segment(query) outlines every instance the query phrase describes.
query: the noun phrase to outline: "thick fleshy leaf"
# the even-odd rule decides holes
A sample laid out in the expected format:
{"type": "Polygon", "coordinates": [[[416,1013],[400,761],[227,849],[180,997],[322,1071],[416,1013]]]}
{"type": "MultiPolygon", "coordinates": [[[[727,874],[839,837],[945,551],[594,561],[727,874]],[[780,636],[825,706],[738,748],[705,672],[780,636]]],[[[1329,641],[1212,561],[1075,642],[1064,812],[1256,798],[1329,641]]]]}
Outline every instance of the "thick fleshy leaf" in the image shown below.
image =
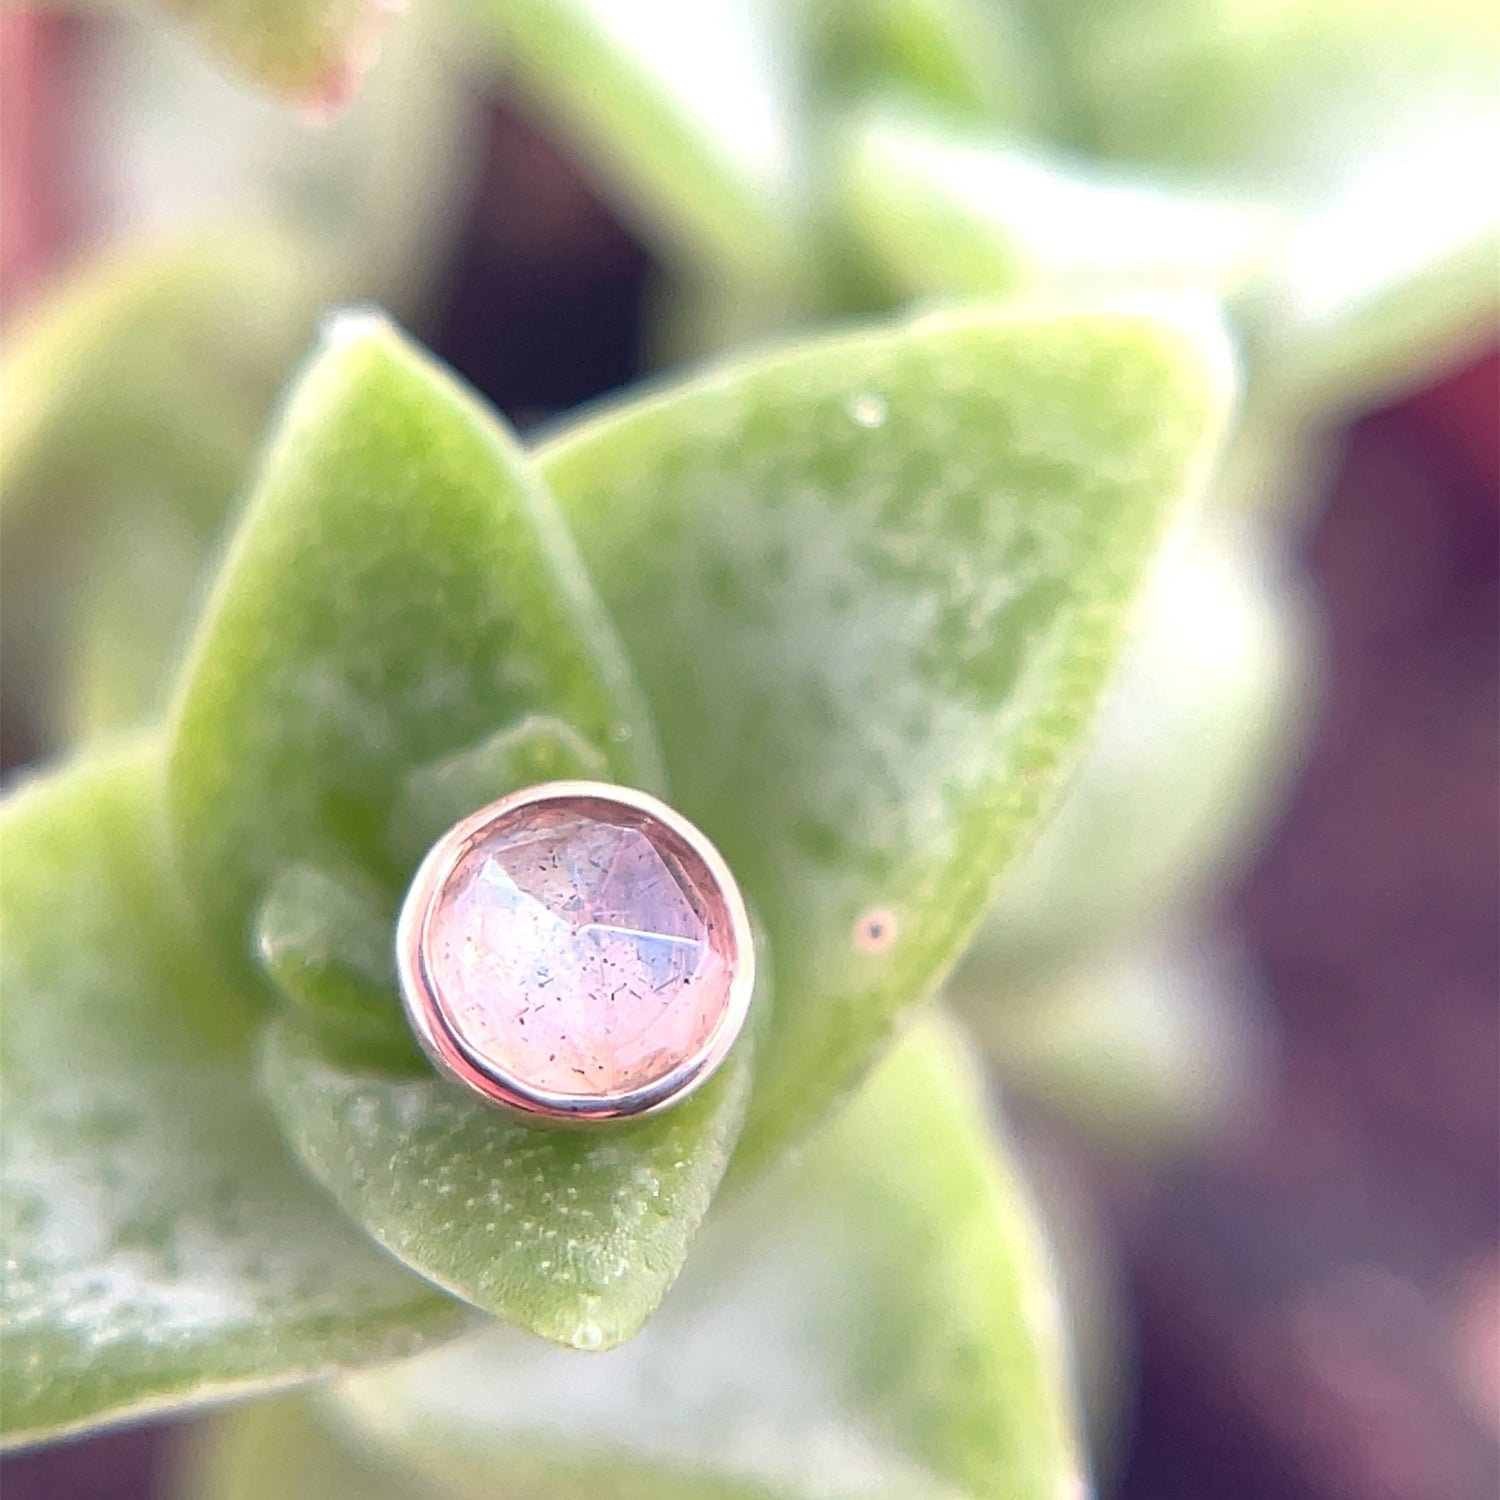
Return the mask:
{"type": "Polygon", "coordinates": [[[993,295],[1016,286],[1103,282],[1232,289],[1257,268],[1269,230],[1264,216],[1246,206],[1214,201],[1201,191],[1174,191],[1167,184],[1048,153],[997,134],[950,127],[908,112],[866,113],[850,128],[843,184],[846,210],[871,255],[903,294],[993,295]]]}
{"type": "Polygon", "coordinates": [[[1302,0],[1296,5],[1267,6],[1256,0],[1112,0],[1105,4],[1059,4],[1069,34],[1067,66],[1081,89],[1097,147],[1116,156],[1202,167],[1278,190],[1308,188],[1331,168],[1374,159],[1412,130],[1436,104],[1451,121],[1456,106],[1492,109],[1498,25],[1494,9],[1483,0],[1302,0]]]}
{"type": "Polygon", "coordinates": [[[920,319],[721,367],[645,400],[602,412],[543,444],[537,455],[643,679],[663,735],[676,803],[720,844],[774,942],[778,1006],[757,1075],[754,1151],[763,1154],[808,1125],[872,1062],[900,1010],[938,984],[988,902],[996,879],[1050,803],[1119,650],[1126,616],[1169,522],[1202,482],[1225,417],[1231,382],[1221,332],[1192,305],[1021,305],[920,319]]]}
{"type": "Polygon", "coordinates": [[[795,271],[794,253],[801,236],[803,162],[798,160],[798,74],[793,7],[780,0],[629,0],[463,0],[463,6],[498,34],[506,63],[615,189],[620,211],[669,255],[710,270],[768,282],[795,271]]]}
{"type": "MultiPolygon", "coordinates": [[[[431,306],[439,277],[451,274],[453,239],[462,228],[482,142],[483,106],[478,80],[454,58],[449,8],[440,4],[410,4],[386,34],[378,65],[340,118],[311,129],[305,116],[260,97],[229,70],[204,65],[162,24],[117,27],[91,57],[88,88],[77,100],[78,129],[100,137],[101,164],[112,202],[128,207],[128,223],[169,225],[255,213],[284,228],[291,239],[281,269],[317,310],[351,296],[372,299],[404,318],[431,306]]],[[[104,4],[173,5],[180,0],[99,0],[104,4]]],[[[281,377],[307,341],[305,334],[279,367],[281,377]]],[[[394,10],[400,0],[372,0],[394,10]]]]}
{"type": "Polygon", "coordinates": [[[451,1293],[548,1339],[587,1349],[609,1348],[637,1332],[675,1279],[738,1137],[748,1094],[750,1049],[744,1040],[720,1073],[693,1098],[654,1119],[602,1130],[544,1130],[521,1124],[437,1076],[403,1077],[342,1066],[293,1024],[278,1020],[268,1033],[262,1078],[274,1109],[309,1170],[393,1254],[451,1293]]]}
{"type": "MultiPolygon", "coordinates": [[[[84,554],[82,583],[64,594],[63,618],[50,623],[64,636],[68,660],[62,670],[58,733],[64,743],[82,743],[92,735],[123,730],[156,721],[190,628],[192,608],[214,545],[205,527],[182,515],[165,496],[117,497],[100,505],[80,549],[84,554]]],[[[221,496],[227,507],[235,491],[227,484],[221,496]]]]}
{"type": "MultiPolygon", "coordinates": [[[[929,1021],[893,1053],[844,1117],[795,1166],[711,1225],[682,1280],[649,1328],[623,1350],[586,1358],[498,1330],[338,1386],[332,1398],[335,1427],[368,1462],[398,1462],[441,1494],[471,1500],[506,1492],[546,1500],[966,1500],[1051,1500],[1082,1495],[1062,1361],[1058,1298],[1024,1190],[994,1149],[970,1062],[952,1032],[929,1021]]],[[[253,1412],[225,1423],[219,1460],[200,1469],[199,1497],[302,1500],[300,1492],[235,1483],[254,1451],[241,1432],[286,1430],[253,1412]]]]}
{"type": "Polygon", "coordinates": [[[392,938],[396,915],[390,898],[350,871],[338,878],[308,866],[290,866],[279,873],[256,917],[255,946],[261,965],[289,1010],[332,1056],[394,1072],[425,1073],[429,1066],[399,1008],[392,938]]]}
{"type": "Polygon", "coordinates": [[[194,893],[230,953],[245,953],[252,914],[279,870],[298,863],[333,872],[354,864],[397,885],[412,868],[387,852],[387,824],[410,771],[537,712],[560,718],[606,752],[614,776],[638,783],[656,776],[653,733],[614,636],[594,599],[568,536],[518,448],[474,398],[380,319],[351,313],[333,323],[323,346],[295,387],[198,633],[173,717],[168,790],[177,843],[194,893]]]}
{"type": "Polygon", "coordinates": [[[671,1283],[722,1172],[743,1118],[748,1050],[700,1097],[660,1120],[590,1138],[528,1129],[420,1068],[401,1020],[390,956],[396,894],[434,828],[509,787],[512,775],[566,762],[649,784],[658,776],[652,729],[566,535],[519,451],[471,399],[378,320],[341,323],[296,390],[190,661],[176,722],[169,782],[180,847],[199,902],[229,924],[220,934],[233,954],[253,916],[258,956],[298,1018],[277,1023],[267,1042],[265,1077],[286,1132],[312,1172],[379,1243],[460,1297],[560,1340],[611,1343],[635,1331],[671,1283]]]}
{"type": "Polygon", "coordinates": [[[1083,952],[1118,943],[1130,929],[1151,924],[1180,901],[1211,899],[1248,853],[1285,787],[1310,693],[1307,611],[1287,580],[1280,578],[1263,539],[1222,522],[1165,560],[1144,602],[1140,627],[1103,706],[1085,754],[1056,814],[1008,878],[964,964],[997,992],[1020,974],[1066,965],[1083,952]]]}
{"type": "Polygon", "coordinates": [[[565,722],[533,714],[518,724],[500,730],[489,739],[413,771],[401,791],[391,817],[389,841],[396,858],[415,863],[446,829],[478,808],[518,790],[552,780],[575,779],[600,780],[609,774],[607,758],[565,722]]]}
{"type": "Polygon", "coordinates": [[[1201,1153],[1212,1134],[1231,1125],[1264,1093],[1272,1043],[1258,979],[1244,955],[1225,939],[1165,929],[1138,936],[1130,944],[1087,955],[1071,968],[1020,985],[979,968],[963,973],[947,993],[972,1025],[1007,1088],[1091,1137],[1097,1148],[1113,1156],[1158,1158],[1176,1152],[1201,1153]]]}
{"type": "Polygon", "coordinates": [[[86,261],[29,311],[9,337],[0,426],[6,469],[4,517],[97,494],[106,479],[115,488],[160,488],[165,475],[179,508],[214,524],[273,395],[275,379],[308,327],[314,290],[298,284],[290,242],[265,230],[242,225],[238,231],[201,231],[105,254],[86,261]]]}
{"type": "Polygon", "coordinates": [[[1336,414],[1400,397],[1489,346],[1500,305],[1500,212],[1491,195],[1467,190],[1467,185],[1483,180],[1500,152],[1500,121],[1454,129],[1416,144],[1343,186],[1298,228],[1258,309],[1252,332],[1267,385],[1284,410],[1298,413],[1312,401],[1336,414]],[[1443,172],[1432,172],[1435,159],[1444,162],[1443,172]]]}
{"type": "Polygon", "coordinates": [[[0,489],[0,618],[12,708],[25,714],[33,738],[51,744],[92,729],[137,723],[157,709],[181,641],[189,601],[220,519],[235,492],[285,366],[310,329],[319,276],[282,238],[244,226],[237,234],[197,232],[87,259],[25,315],[8,342],[0,422],[5,484],[0,489]]]}
{"type": "MultiPolygon", "coordinates": [[[[392,936],[398,915],[395,897],[356,871],[331,872],[299,864],[280,870],[256,916],[255,946],[261,965],[305,1027],[321,1039],[336,1056],[401,1072],[428,1070],[398,1003],[392,936]]],[[[608,774],[607,760],[562,721],[532,716],[478,744],[412,772],[398,795],[390,822],[389,841],[394,857],[405,868],[414,867],[437,838],[460,819],[504,795],[544,781],[565,778],[598,779],[608,774]]]]}
{"type": "Polygon", "coordinates": [[[158,746],[152,741],[80,763],[16,792],[5,805],[0,893],[4,1002],[0,1031],[5,1127],[0,1136],[3,1343],[0,1388],[6,1439],[22,1442],[161,1409],[182,1407],[315,1378],[350,1364],[396,1356],[457,1328],[462,1310],[372,1248],[297,1170],[253,1086],[251,1010],[195,945],[177,896],[165,882],[158,746]]]}
{"type": "Polygon", "coordinates": [[[1210,174],[1227,190],[1256,193],[1291,226],[1246,312],[1253,375],[1283,394],[1289,415],[1303,418],[1310,404],[1346,411],[1429,377],[1457,353],[1484,345],[1497,301],[1495,262],[1500,219],[1494,194],[1475,189],[1490,176],[1500,140],[1495,74],[1500,61],[1500,12],[1485,0],[1311,0],[1287,6],[1242,0],[1127,0],[1102,6],[1061,7],[1068,71],[1081,88],[1094,145],[1112,155],[1191,167],[1210,174]]]}

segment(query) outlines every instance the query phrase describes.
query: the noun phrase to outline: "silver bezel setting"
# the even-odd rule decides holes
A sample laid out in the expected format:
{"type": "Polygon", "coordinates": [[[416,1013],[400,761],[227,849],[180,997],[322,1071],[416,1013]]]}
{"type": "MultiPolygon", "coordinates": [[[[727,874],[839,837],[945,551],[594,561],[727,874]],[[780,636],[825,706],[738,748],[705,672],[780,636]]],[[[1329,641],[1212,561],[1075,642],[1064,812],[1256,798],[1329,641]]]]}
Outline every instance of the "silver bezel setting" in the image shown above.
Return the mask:
{"type": "Polygon", "coordinates": [[[396,963],[403,1004],[413,1032],[437,1069],[491,1103],[506,1108],[535,1123],[595,1123],[650,1116],[686,1099],[718,1069],[743,1029],[754,987],[755,950],[749,918],[739,888],[725,861],[707,837],[684,817],[649,793],[605,783],[579,780],[543,783],[504,797],[464,818],[436,841],[418,869],[403,904],[396,934],[396,963]],[[428,969],[427,948],[431,920],[448,879],[475,842],[516,813],[543,805],[602,803],[656,821],[682,843],[714,883],[728,917],[730,984],[720,1013],[701,1047],[663,1076],[627,1092],[582,1095],[557,1093],[528,1084],[479,1054],[456,1032],[428,969]]]}

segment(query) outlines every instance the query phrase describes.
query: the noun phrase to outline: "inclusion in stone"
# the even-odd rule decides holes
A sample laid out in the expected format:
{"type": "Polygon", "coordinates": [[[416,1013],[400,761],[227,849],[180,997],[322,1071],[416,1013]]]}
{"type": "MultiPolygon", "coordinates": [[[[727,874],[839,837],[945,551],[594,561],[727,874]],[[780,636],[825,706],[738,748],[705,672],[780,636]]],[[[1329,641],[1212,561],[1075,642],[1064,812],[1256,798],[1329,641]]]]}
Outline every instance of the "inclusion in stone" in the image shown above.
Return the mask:
{"type": "Polygon", "coordinates": [[[728,1017],[743,931],[743,910],[698,849],[678,831],[638,804],[649,800],[632,795],[632,803],[605,796],[568,795],[521,802],[469,834],[429,897],[421,943],[422,972],[443,1029],[482,1073],[543,1094],[585,1100],[629,1094],[659,1082],[710,1048],[728,1017]]]}

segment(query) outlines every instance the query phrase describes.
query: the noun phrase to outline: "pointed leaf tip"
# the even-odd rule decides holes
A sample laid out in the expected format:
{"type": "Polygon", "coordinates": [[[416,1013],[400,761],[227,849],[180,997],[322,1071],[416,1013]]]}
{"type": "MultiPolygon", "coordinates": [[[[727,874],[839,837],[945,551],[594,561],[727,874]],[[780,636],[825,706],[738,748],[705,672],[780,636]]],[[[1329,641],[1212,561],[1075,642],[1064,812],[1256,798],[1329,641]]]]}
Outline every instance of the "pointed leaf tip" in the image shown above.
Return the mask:
{"type": "Polygon", "coordinates": [[[179,855],[227,957],[243,963],[251,916],[279,871],[294,864],[335,871],[353,866],[393,891],[405,882],[411,866],[390,856],[386,825],[410,772],[536,713],[564,721],[605,756],[611,776],[648,783],[657,776],[654,731],[619,645],[540,479],[515,439],[481,401],[377,312],[360,308],[337,316],[293,387],[187,659],[169,729],[169,803],[179,855]]]}
{"type": "Polygon", "coordinates": [[[1203,490],[1234,397],[1233,353],[1212,304],[1189,295],[1122,299],[1042,298],[993,307],[951,309],[719,365],[640,400],[607,407],[543,444],[537,455],[643,680],[662,733],[676,804],[717,842],[765,923],[776,950],[778,1006],[759,1070],[745,1152],[757,1162],[811,1123],[871,1064],[903,1008],[933,991],[967,940],[1007,863],[1051,805],[1124,643],[1134,602],[1172,526],[1203,490]]]}

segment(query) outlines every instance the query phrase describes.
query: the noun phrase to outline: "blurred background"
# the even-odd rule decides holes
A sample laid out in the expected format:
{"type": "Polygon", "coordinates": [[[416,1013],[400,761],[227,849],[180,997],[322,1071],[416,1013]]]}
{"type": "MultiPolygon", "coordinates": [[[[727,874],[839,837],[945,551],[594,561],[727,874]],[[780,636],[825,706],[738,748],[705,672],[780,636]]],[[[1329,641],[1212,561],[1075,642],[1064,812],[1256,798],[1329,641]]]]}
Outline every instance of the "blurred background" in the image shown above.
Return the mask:
{"type": "MultiPolygon", "coordinates": [[[[1273,745],[1206,794],[1235,826],[1209,853],[1181,854],[1160,910],[1124,957],[1107,941],[1107,1018],[1095,993],[1098,958],[1054,960],[1045,923],[1054,886],[1036,872],[954,985],[1026,1125],[1042,1196],[1077,1203],[1079,1223],[1055,1228],[1085,1266],[1076,1290],[1101,1492],[1118,1500],[1487,1500],[1500,1486],[1500,575],[1500,365],[1492,307],[1498,268],[1486,241],[1474,296],[1399,330],[1370,376],[1338,388],[1317,425],[1287,419],[1295,395],[1251,404],[1258,446],[1236,451],[1257,553],[1272,559],[1276,682],[1253,694],[1273,745]],[[992,960],[1020,931],[1027,952],[1001,955],[1038,998],[991,1005],[992,960]]],[[[10,10],[0,17],[0,300],[6,362],[3,750],[7,770],[149,704],[207,551],[275,396],[327,301],[384,302],[521,427],[682,358],[784,328],[896,305],[910,295],[976,286],[913,286],[885,205],[863,196],[864,249],[822,239],[820,285],[778,291],[698,254],[671,192],[590,136],[557,81],[472,20],[452,27],[421,4],[399,21],[357,101],[327,125],[335,79],[287,110],[169,26],[99,14],[10,10]]],[[[149,1427],[5,1460],[6,1500],[124,1500],[162,1494],[178,1430],[149,1427]]],[[[1107,139],[1113,161],[1141,156],[1173,184],[1216,152],[1211,105],[1170,152],[1155,142],[1155,117],[1197,107],[1217,90],[1211,61],[1174,95],[1165,70],[1107,139]]],[[[1273,115],[1343,84],[1321,52],[1293,91],[1269,30],[1238,45],[1275,84],[1253,97],[1273,115]]],[[[1441,124],[1448,103],[1360,55],[1355,100],[1410,99],[1416,117],[1441,124]]],[[[1424,171],[1494,211],[1494,185],[1433,146],[1424,171]]],[[[1114,787],[1150,811],[1182,790],[1150,757],[1114,787]]],[[[1119,57],[1167,11],[1103,5],[1119,57]]],[[[832,30],[833,72],[856,97],[869,70],[832,30]]],[[[1044,132],[1082,160],[1088,143],[1075,115],[1044,132]]],[[[1200,732],[1253,739],[1262,731],[1231,712],[1200,732]]],[[[1088,7],[1056,6],[1056,26],[1092,35],[1088,7]]],[[[1331,56],[1343,46],[1327,6],[1312,12],[1331,56]]],[[[1193,627],[1171,613],[1158,630],[1178,646],[1193,627]]],[[[1365,274],[1357,254],[1329,273],[1341,285],[1365,274]]],[[[1257,349],[1282,325],[1245,320],[1257,349]]],[[[1432,219],[1417,196],[1395,217],[1432,219]]],[[[1223,77],[1253,93],[1255,69],[1223,77]]],[[[1192,8],[1206,50],[1208,4],[1192,8]]]]}

